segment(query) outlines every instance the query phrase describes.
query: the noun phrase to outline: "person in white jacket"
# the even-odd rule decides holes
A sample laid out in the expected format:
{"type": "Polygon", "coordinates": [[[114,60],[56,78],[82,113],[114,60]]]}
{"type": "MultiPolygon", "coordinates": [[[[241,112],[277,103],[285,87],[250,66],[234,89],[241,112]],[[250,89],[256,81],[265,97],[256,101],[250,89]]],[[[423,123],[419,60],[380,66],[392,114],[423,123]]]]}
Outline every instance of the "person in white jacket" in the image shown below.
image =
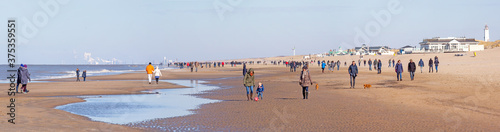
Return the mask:
{"type": "Polygon", "coordinates": [[[162,76],[161,70],[160,72],[158,65],[155,70],[153,72],[155,76],[156,81],[156,85],[157,83],[158,85],[159,77],[162,76]]]}

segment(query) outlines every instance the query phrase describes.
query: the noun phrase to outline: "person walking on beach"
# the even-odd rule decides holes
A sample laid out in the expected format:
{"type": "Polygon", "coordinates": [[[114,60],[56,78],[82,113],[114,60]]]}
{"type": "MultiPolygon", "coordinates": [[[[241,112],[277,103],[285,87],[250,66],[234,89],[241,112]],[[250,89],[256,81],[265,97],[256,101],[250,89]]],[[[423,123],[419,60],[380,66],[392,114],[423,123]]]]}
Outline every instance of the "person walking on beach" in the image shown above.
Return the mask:
{"type": "Polygon", "coordinates": [[[76,74],[77,80],[75,81],[79,82],[80,81],[79,77],[80,75],[80,71],[77,67],[76,72],[76,74]]]}
{"type": "Polygon", "coordinates": [[[423,72],[424,63],[422,59],[420,59],[419,64],[421,71],[422,74],[423,72]]]}
{"type": "Polygon", "coordinates": [[[156,84],[158,84],[159,79],[162,75],[162,74],[160,70],[158,65],[155,70],[153,72],[155,75],[156,84]]]}
{"type": "Polygon", "coordinates": [[[22,79],[21,74],[21,69],[24,67],[23,64],[21,64],[17,71],[17,80],[16,93],[20,93],[18,91],[19,86],[21,83],[21,77],[22,79]]]}
{"type": "Polygon", "coordinates": [[[330,63],[330,69],[329,67],[330,72],[334,72],[333,71],[335,67],[335,63],[336,62],[332,61],[330,63]]]}
{"type": "Polygon", "coordinates": [[[397,74],[397,81],[402,81],[403,66],[402,65],[399,59],[398,62],[395,67],[395,71],[397,74]]]}
{"type": "Polygon", "coordinates": [[[361,66],[361,60],[358,60],[358,65],[361,66]]]}
{"type": "Polygon", "coordinates": [[[82,74],[82,76],[85,83],[86,80],[86,76],[87,78],[86,74],[86,70],[84,70],[82,74]]]}
{"type": "Polygon", "coordinates": [[[258,86],[256,90],[256,92],[258,97],[256,97],[260,100],[264,99],[263,98],[264,87],[262,83],[260,82],[259,81],[258,86]]]}
{"type": "Polygon", "coordinates": [[[428,64],[429,66],[429,72],[430,74],[432,70],[432,73],[434,71],[433,68],[433,61],[431,57],[428,64]]]}
{"type": "Polygon", "coordinates": [[[325,70],[326,65],[325,61],[322,61],[322,66],[321,64],[322,69],[322,73],[324,73],[324,68],[325,70]]]}
{"type": "Polygon", "coordinates": [[[410,74],[411,81],[415,80],[414,79],[415,72],[416,68],[416,66],[412,59],[410,59],[410,61],[408,65],[408,70],[410,74]]]}
{"type": "Polygon", "coordinates": [[[365,67],[367,62],[366,61],[366,60],[363,61],[364,65],[365,67]]]}
{"type": "Polygon", "coordinates": [[[23,92],[25,94],[29,92],[29,90],[27,90],[27,87],[28,81],[31,81],[30,76],[30,74],[27,68],[27,67],[26,63],[22,69],[21,67],[21,73],[20,71],[21,77],[21,82],[22,86],[21,89],[23,92]]]}
{"type": "Polygon", "coordinates": [[[246,65],[246,63],[243,63],[243,76],[245,76],[247,72],[246,65]]]}
{"type": "Polygon", "coordinates": [[[317,64],[318,62],[318,66],[320,66],[320,62],[321,63],[318,59],[317,64]]]}
{"type": "Polygon", "coordinates": [[[293,64],[293,72],[296,72],[296,69],[298,65],[296,61],[292,62],[293,64]]]}
{"type": "Polygon", "coordinates": [[[391,59],[389,59],[388,64],[389,62],[388,67],[391,67],[391,59]]]}
{"type": "Polygon", "coordinates": [[[352,61],[352,64],[349,66],[348,71],[348,72],[350,76],[350,88],[354,89],[355,85],[355,78],[356,78],[358,73],[358,69],[356,65],[355,61],[352,61]]]}
{"type": "Polygon", "coordinates": [[[374,69],[377,70],[378,64],[376,63],[378,63],[377,59],[374,59],[374,63],[373,61],[374,65],[374,69]]]}
{"type": "Polygon", "coordinates": [[[435,56],[434,63],[436,71],[437,74],[438,70],[439,61],[437,56],[435,56]]]}
{"type": "Polygon", "coordinates": [[[395,60],[393,58],[392,62],[394,68],[395,65],[395,60]]]}
{"type": "Polygon", "coordinates": [[[150,61],[149,64],[146,68],[148,79],[149,84],[151,84],[152,75],[153,75],[154,68],[151,63],[150,61]]]}
{"type": "Polygon", "coordinates": [[[247,95],[247,101],[249,101],[250,99],[254,100],[252,99],[253,95],[253,89],[255,85],[254,80],[254,70],[251,68],[250,68],[247,73],[243,79],[243,83],[246,89],[247,95]]]}
{"type": "Polygon", "coordinates": [[[337,69],[339,72],[340,63],[341,63],[338,59],[337,64],[337,69]]]}
{"type": "Polygon", "coordinates": [[[199,65],[200,66],[199,62],[195,62],[195,72],[199,71],[198,70],[199,65]]]}
{"type": "Polygon", "coordinates": [[[368,60],[369,70],[372,71],[372,60],[370,59],[368,60]]]}
{"type": "Polygon", "coordinates": [[[377,66],[378,74],[381,74],[381,70],[382,64],[381,60],[379,59],[377,63],[378,67],[377,66]]]}
{"type": "Polygon", "coordinates": [[[313,84],[313,82],[311,78],[310,73],[308,70],[307,66],[304,66],[302,69],[302,71],[300,75],[299,81],[299,85],[302,87],[302,91],[303,99],[308,99],[308,87],[313,84]]]}

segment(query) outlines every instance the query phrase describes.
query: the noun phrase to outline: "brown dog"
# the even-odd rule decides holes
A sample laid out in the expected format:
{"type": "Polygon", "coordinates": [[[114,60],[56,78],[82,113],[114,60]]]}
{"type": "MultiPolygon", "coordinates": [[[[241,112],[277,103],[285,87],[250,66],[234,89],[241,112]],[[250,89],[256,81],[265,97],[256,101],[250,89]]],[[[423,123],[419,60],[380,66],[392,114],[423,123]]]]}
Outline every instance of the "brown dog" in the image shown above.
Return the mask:
{"type": "Polygon", "coordinates": [[[371,85],[369,84],[364,84],[363,87],[364,85],[364,89],[369,88],[371,88],[371,85]]]}

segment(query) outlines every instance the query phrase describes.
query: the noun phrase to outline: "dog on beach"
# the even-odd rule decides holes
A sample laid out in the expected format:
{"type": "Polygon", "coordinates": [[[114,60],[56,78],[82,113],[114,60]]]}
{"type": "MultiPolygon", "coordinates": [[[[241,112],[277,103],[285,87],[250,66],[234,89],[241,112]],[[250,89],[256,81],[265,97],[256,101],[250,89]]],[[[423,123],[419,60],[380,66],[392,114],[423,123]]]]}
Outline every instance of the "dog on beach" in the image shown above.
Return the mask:
{"type": "Polygon", "coordinates": [[[364,89],[371,88],[371,85],[369,84],[364,84],[363,87],[364,85],[364,89]]]}

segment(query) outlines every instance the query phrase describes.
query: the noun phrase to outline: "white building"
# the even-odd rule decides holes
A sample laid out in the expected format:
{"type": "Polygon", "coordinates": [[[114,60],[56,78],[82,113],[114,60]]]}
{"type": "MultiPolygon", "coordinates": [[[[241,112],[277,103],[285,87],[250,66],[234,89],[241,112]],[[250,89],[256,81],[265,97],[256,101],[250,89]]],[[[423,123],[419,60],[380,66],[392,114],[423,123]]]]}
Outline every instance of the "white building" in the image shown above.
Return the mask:
{"type": "MultiPolygon", "coordinates": [[[[465,51],[470,51],[469,48],[470,46],[477,47],[479,43],[478,41],[477,41],[473,38],[467,38],[463,37],[459,38],[454,37],[442,38],[437,37],[435,38],[429,39],[425,39],[421,42],[420,43],[422,50],[424,50],[428,52],[446,52],[465,51]]],[[[476,49],[478,48],[473,48],[476,49]]]]}
{"type": "Polygon", "coordinates": [[[485,42],[489,42],[490,41],[489,34],[489,30],[488,25],[485,25],[484,34],[484,40],[485,42]]]}
{"type": "Polygon", "coordinates": [[[357,54],[362,54],[360,55],[367,54],[378,54],[387,53],[391,52],[388,46],[372,46],[370,47],[365,45],[367,44],[364,44],[360,47],[355,47],[355,52],[356,50],[357,54]]]}

